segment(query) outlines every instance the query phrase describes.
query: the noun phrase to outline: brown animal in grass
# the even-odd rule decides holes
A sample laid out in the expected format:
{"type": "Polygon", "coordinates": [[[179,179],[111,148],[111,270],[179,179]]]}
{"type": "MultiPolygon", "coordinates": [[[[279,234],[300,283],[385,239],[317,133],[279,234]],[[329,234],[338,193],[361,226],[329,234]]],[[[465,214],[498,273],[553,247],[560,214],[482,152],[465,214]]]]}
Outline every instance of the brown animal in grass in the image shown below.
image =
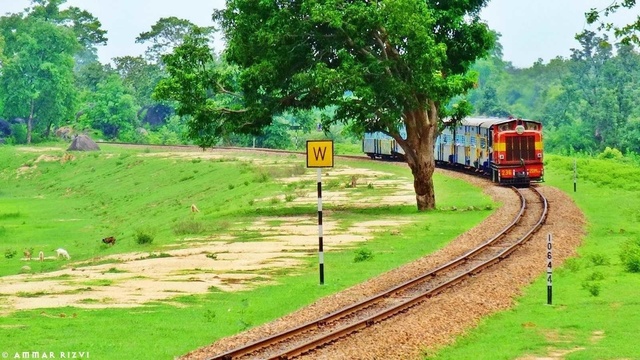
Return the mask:
{"type": "Polygon", "coordinates": [[[41,251],[39,253],[39,259],[40,261],[44,261],[44,253],[45,252],[41,251]]]}
{"type": "Polygon", "coordinates": [[[30,261],[32,257],[31,251],[29,250],[25,250],[24,253],[25,258],[30,261]]]}
{"type": "Polygon", "coordinates": [[[103,243],[108,244],[114,246],[116,242],[116,238],[112,236],[109,237],[101,239],[103,243]]]}
{"type": "Polygon", "coordinates": [[[191,207],[191,212],[195,213],[196,212],[200,212],[196,205],[194,204],[192,204],[191,207]]]}

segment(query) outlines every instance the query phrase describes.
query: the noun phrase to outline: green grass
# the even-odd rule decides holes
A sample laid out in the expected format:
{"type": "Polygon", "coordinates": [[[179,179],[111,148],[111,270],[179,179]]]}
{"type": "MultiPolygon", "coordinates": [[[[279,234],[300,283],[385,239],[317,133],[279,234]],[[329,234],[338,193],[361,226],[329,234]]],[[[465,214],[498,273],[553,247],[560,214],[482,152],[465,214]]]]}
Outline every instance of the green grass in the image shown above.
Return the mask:
{"type": "Polygon", "coordinates": [[[553,306],[546,305],[546,280],[542,276],[525,290],[516,307],[485,319],[478,327],[459,339],[454,345],[425,357],[432,359],[513,359],[529,355],[548,356],[552,350],[576,350],[563,356],[564,359],[640,359],[640,347],[635,339],[640,332],[640,302],[637,297],[640,286],[640,274],[627,272],[620,258],[624,243],[640,237],[640,202],[639,189],[640,167],[612,160],[584,159],[577,160],[578,177],[577,192],[573,192],[573,159],[559,156],[548,156],[545,177],[548,185],[555,186],[570,194],[585,213],[588,221],[588,233],[579,249],[579,256],[566,262],[564,266],[554,272],[553,306]]]}
{"type": "MultiPolygon", "coordinates": [[[[270,166],[264,164],[268,156],[256,155],[254,160],[239,160],[233,157],[213,160],[158,156],[158,151],[146,149],[132,150],[101,144],[102,152],[73,154],[76,160],[67,163],[36,161],[42,153],[62,157],[64,150],[32,151],[0,145],[0,181],[4,185],[0,194],[0,250],[18,251],[17,257],[0,261],[0,276],[13,275],[20,272],[22,249],[31,247],[52,257],[54,248],[63,247],[69,251],[73,261],[90,260],[92,265],[112,264],[106,273],[120,273],[117,260],[99,260],[103,255],[145,251],[149,258],[170,256],[163,252],[163,245],[178,244],[188,245],[184,238],[195,235],[229,234],[237,237],[237,241],[258,241],[263,236],[255,231],[247,231],[247,226],[260,216],[275,228],[281,223],[276,217],[316,214],[316,205],[303,206],[291,201],[270,201],[283,193],[315,191],[315,181],[298,182],[293,188],[283,184],[276,179],[303,173],[304,159],[296,158],[271,160],[270,166]],[[136,234],[153,232],[153,242],[138,245],[136,234]],[[116,246],[106,246],[99,241],[106,236],[116,236],[116,246]],[[29,171],[17,177],[15,171],[24,164],[30,164],[29,171]],[[189,212],[192,202],[200,208],[199,214],[189,212]]],[[[383,206],[371,208],[324,203],[325,219],[337,222],[338,228],[347,229],[349,225],[365,221],[396,218],[414,221],[393,234],[387,230],[378,232],[365,244],[325,253],[325,284],[320,287],[316,252],[296,269],[263,269],[253,290],[229,293],[213,288],[205,295],[186,295],[178,293],[169,300],[152,302],[137,308],[87,309],[72,307],[18,311],[0,317],[1,351],[20,352],[36,348],[48,351],[89,351],[92,357],[103,359],[171,359],[221,338],[280,317],[325,296],[332,294],[441,248],[458,235],[482,221],[497,205],[473,187],[463,182],[435,175],[438,210],[419,214],[414,206],[383,206]],[[116,335],[105,338],[105,330],[116,335]]],[[[380,170],[412,182],[408,167],[390,164],[339,160],[336,164],[380,170]]],[[[352,190],[359,199],[376,198],[389,190],[368,188],[364,185],[352,190]]],[[[55,260],[32,266],[32,272],[47,272],[59,269],[68,262],[55,260]]],[[[101,290],[118,284],[107,280],[81,282],[86,289],[101,290]]],[[[80,302],[89,306],[113,301],[93,299],[90,290],[80,302]]],[[[43,291],[23,294],[35,298],[48,294],[43,291]]],[[[342,179],[336,188],[342,190],[348,179],[342,179]]],[[[65,275],[57,280],[73,280],[65,275]]],[[[0,294],[0,304],[7,298],[0,294]]],[[[326,245],[332,237],[325,237],[326,245]]]]}

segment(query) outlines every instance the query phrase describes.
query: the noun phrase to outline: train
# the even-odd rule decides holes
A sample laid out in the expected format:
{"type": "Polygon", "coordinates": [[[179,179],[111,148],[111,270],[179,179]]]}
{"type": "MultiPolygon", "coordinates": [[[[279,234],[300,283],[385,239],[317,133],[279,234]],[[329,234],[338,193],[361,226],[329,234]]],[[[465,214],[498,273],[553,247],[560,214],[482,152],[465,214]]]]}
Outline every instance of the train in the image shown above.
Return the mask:
{"type": "MultiPolygon", "coordinates": [[[[544,181],[542,122],[517,118],[470,117],[464,119],[456,126],[446,126],[437,137],[434,145],[436,166],[449,168],[453,167],[485,175],[494,182],[501,185],[524,186],[544,181]]],[[[365,133],[362,143],[362,151],[373,159],[404,160],[404,152],[395,139],[381,132],[365,133]]],[[[402,128],[399,134],[406,139],[406,129],[402,128]]]]}

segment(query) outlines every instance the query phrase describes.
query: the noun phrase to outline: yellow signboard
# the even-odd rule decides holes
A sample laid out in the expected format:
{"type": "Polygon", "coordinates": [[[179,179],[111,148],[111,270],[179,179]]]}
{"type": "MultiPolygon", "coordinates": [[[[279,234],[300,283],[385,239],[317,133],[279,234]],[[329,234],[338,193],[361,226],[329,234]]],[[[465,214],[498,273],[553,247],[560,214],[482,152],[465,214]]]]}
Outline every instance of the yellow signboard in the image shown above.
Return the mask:
{"type": "Polygon", "coordinates": [[[307,168],[313,168],[334,167],[334,161],[333,140],[307,140],[307,168]]]}

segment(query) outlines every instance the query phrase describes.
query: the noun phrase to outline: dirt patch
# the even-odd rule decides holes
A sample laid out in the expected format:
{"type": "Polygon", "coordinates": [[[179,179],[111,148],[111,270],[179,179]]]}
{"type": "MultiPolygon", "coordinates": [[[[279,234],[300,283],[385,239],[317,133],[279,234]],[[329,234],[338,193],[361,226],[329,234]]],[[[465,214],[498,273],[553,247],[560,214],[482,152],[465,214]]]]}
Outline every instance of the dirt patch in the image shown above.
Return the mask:
{"type": "Polygon", "coordinates": [[[42,162],[53,162],[62,161],[60,157],[58,157],[46,154],[42,154],[32,163],[23,165],[17,169],[17,177],[31,171],[35,170],[37,167],[37,163],[42,162]]]}
{"type": "MultiPolygon", "coordinates": [[[[284,268],[294,268],[303,264],[305,258],[317,256],[318,227],[316,215],[295,217],[279,217],[259,218],[246,229],[262,234],[260,241],[246,242],[234,242],[231,236],[190,238],[179,244],[173,244],[156,253],[140,252],[105,256],[85,261],[70,262],[64,270],[46,273],[14,275],[0,278],[1,293],[0,300],[0,312],[6,313],[17,310],[71,306],[85,308],[95,308],[136,307],[152,301],[170,302],[172,297],[189,294],[201,294],[215,289],[225,291],[243,290],[273,282],[272,274],[284,268]]],[[[403,219],[361,222],[346,228],[332,219],[330,211],[326,211],[323,223],[324,249],[326,253],[372,239],[374,232],[385,231],[408,222],[403,219]]],[[[405,186],[406,181],[390,181],[385,185],[390,196],[378,199],[375,203],[401,204],[408,200],[405,186]]],[[[331,171],[326,180],[354,176],[372,181],[390,175],[380,172],[370,172],[360,169],[342,168],[331,171]]],[[[348,189],[324,191],[323,200],[334,205],[347,204],[351,199],[348,189]]],[[[216,158],[215,154],[185,153],[161,153],[165,156],[198,157],[216,158]]],[[[295,201],[312,203],[317,201],[316,194],[310,194],[295,201]]],[[[42,156],[36,161],[57,161],[61,158],[42,156]]],[[[37,267],[36,259],[28,262],[33,269],[37,267]]],[[[305,176],[287,181],[305,181],[305,176]]],[[[363,201],[364,207],[373,201],[363,201]]],[[[411,198],[414,203],[416,199],[411,193],[411,198]]]]}

